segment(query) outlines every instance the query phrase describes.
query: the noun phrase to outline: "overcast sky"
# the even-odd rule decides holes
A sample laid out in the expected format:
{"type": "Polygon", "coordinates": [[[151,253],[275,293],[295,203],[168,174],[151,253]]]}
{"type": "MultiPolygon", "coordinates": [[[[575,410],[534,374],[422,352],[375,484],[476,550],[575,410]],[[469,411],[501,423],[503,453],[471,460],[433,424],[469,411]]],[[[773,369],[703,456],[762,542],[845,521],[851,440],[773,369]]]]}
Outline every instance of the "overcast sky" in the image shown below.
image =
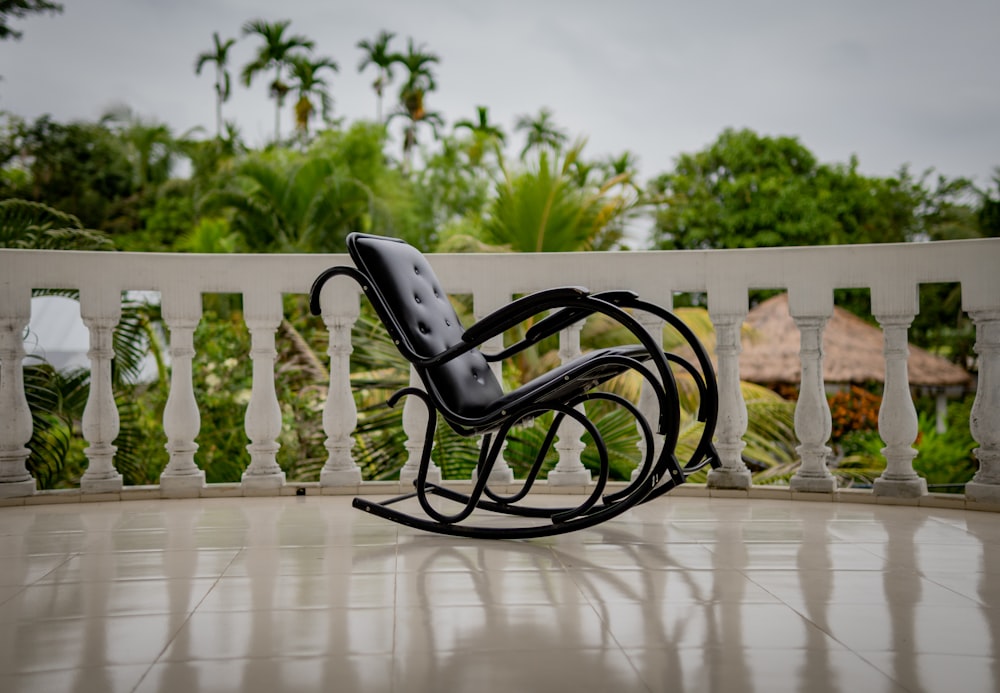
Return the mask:
{"type": "MultiPolygon", "coordinates": [[[[489,106],[491,118],[510,132],[517,116],[548,107],[571,136],[588,136],[587,156],[598,157],[629,150],[638,156],[644,179],[670,169],[678,154],[703,149],[726,127],[748,127],[764,135],[795,135],[824,162],[845,162],[855,153],[865,174],[889,176],[906,162],[918,173],[929,167],[950,176],[966,175],[985,185],[1000,162],[1000,0],[704,0],[681,3],[674,0],[410,0],[64,0],[65,12],[14,21],[25,38],[0,42],[0,108],[29,118],[50,112],[57,120],[94,119],[115,103],[126,103],[142,117],[167,122],[176,134],[198,125],[214,133],[214,97],[212,69],[194,75],[195,56],[212,48],[212,31],[237,39],[247,19],[291,19],[291,29],[316,41],[316,54],[334,58],[342,68],[332,81],[336,117],[375,117],[374,72],[358,75],[358,42],[386,29],[397,33],[395,48],[403,50],[408,36],[440,56],[438,88],[426,101],[449,122],[474,117],[476,105],[489,106]]],[[[223,114],[236,121],[250,144],[261,144],[273,135],[273,109],[263,77],[246,89],[235,78],[261,39],[241,38],[230,53],[235,91],[223,114]]],[[[290,104],[282,122],[292,127],[290,104]]]]}

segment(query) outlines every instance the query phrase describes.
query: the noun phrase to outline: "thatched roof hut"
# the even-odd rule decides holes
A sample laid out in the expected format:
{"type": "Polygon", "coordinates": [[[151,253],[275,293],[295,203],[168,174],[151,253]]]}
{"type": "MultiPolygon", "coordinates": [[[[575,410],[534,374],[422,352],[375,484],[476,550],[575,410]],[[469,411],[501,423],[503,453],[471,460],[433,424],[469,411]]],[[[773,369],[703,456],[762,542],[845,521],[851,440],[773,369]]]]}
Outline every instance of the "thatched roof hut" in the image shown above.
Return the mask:
{"type": "MultiPolygon", "coordinates": [[[[787,293],[763,301],[749,312],[747,322],[751,329],[743,336],[740,360],[740,375],[742,379],[761,384],[796,384],[800,382],[801,370],[799,355],[800,334],[789,312],[787,293]]],[[[824,380],[828,383],[845,383],[884,382],[885,372],[882,331],[841,308],[836,307],[824,330],[824,380]]],[[[910,386],[940,389],[969,387],[973,383],[970,374],[960,367],[911,344],[908,362],[910,386]]]]}

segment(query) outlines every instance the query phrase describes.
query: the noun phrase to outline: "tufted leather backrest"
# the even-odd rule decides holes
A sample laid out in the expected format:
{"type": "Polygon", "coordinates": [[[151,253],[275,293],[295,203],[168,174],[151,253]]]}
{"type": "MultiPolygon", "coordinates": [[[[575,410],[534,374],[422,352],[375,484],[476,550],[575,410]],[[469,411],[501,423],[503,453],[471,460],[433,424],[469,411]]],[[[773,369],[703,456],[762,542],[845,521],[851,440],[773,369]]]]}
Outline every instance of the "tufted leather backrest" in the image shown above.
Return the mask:
{"type": "MultiPolygon", "coordinates": [[[[426,258],[412,246],[398,239],[355,233],[348,236],[348,249],[357,267],[370,281],[377,309],[391,336],[405,357],[430,358],[461,342],[464,328],[426,258]]],[[[449,412],[468,418],[481,417],[503,393],[483,354],[477,350],[470,351],[441,365],[421,370],[421,375],[428,389],[444,407],[446,420],[449,412]]]]}

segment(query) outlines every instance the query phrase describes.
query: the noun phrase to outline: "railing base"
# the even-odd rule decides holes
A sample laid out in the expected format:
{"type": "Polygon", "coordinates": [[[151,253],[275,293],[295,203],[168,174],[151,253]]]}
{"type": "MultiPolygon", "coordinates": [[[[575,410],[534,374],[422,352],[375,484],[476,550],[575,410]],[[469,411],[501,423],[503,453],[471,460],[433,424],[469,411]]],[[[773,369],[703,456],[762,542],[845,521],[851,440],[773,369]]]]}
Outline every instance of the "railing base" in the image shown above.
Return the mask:
{"type": "Polygon", "coordinates": [[[198,473],[174,476],[161,476],[160,481],[160,487],[163,498],[176,498],[199,497],[201,494],[201,489],[205,487],[206,483],[205,473],[202,469],[198,473]]]}
{"type": "Polygon", "coordinates": [[[547,476],[547,481],[550,486],[565,487],[579,487],[588,486],[592,480],[590,471],[586,469],[576,471],[566,472],[555,470],[550,471],[547,476]]]}
{"type": "Polygon", "coordinates": [[[322,470],[320,477],[320,487],[357,487],[361,485],[362,481],[362,474],[359,468],[354,469],[340,470],[322,470]]]}
{"type": "MultiPolygon", "coordinates": [[[[417,472],[415,469],[411,471],[404,468],[400,473],[400,484],[409,489],[412,487],[413,483],[417,478],[417,472]]],[[[428,470],[426,482],[440,485],[442,482],[442,474],[440,468],[433,467],[428,470]]]]}
{"type": "Polygon", "coordinates": [[[873,488],[873,494],[877,496],[895,498],[916,498],[927,494],[928,492],[926,480],[922,478],[908,479],[900,480],[879,478],[874,481],[873,488]]]}
{"type": "Polygon", "coordinates": [[[283,487],[286,482],[284,471],[277,473],[271,473],[256,475],[244,473],[241,480],[241,485],[244,489],[253,490],[258,490],[273,489],[283,487]]]}
{"type": "Polygon", "coordinates": [[[124,486],[124,480],[121,474],[117,474],[104,478],[88,479],[85,474],[80,483],[80,488],[83,493],[88,494],[116,493],[121,491],[124,486]]]}
{"type": "MultiPolygon", "coordinates": [[[[505,466],[503,467],[495,467],[491,472],[489,476],[489,481],[491,485],[509,485],[514,483],[514,471],[510,468],[505,466]]],[[[471,477],[472,484],[479,478],[477,472],[473,470],[471,477]]]]}
{"type": "Polygon", "coordinates": [[[37,484],[35,478],[30,478],[25,480],[16,482],[8,482],[0,483],[0,498],[13,498],[31,496],[35,494],[37,490],[37,484]]]}
{"type": "Polygon", "coordinates": [[[831,476],[818,476],[814,477],[806,476],[793,476],[789,482],[789,486],[792,491],[800,492],[819,493],[833,493],[837,488],[837,480],[831,476]]]}
{"type": "Polygon", "coordinates": [[[752,486],[752,478],[750,470],[740,470],[736,471],[721,468],[712,470],[708,473],[707,482],[708,489],[723,489],[746,490],[752,486]]]}
{"type": "Polygon", "coordinates": [[[982,503],[987,503],[1000,506],[1000,486],[996,485],[979,483],[971,480],[965,487],[965,495],[971,501],[982,503]]]}

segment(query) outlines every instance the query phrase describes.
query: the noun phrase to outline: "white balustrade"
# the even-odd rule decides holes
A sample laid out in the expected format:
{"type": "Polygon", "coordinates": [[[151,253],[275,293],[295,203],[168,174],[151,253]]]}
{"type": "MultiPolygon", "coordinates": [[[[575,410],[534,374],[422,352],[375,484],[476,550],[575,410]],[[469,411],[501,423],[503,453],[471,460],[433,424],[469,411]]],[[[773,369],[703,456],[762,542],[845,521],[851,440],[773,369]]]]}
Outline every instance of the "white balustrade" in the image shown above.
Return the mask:
{"type": "Polygon", "coordinates": [[[979,359],[979,375],[977,392],[971,413],[970,426],[971,432],[979,447],[974,451],[980,467],[971,482],[966,485],[966,496],[975,501],[1000,505],[1000,310],[987,311],[975,311],[970,314],[976,326],[977,337],[975,349],[979,359]]]}
{"type": "MultiPolygon", "coordinates": [[[[407,459],[400,471],[400,482],[405,486],[411,486],[413,482],[418,476],[420,462],[426,438],[426,429],[428,422],[428,410],[424,403],[418,397],[408,396],[404,401],[402,413],[402,426],[406,437],[405,448],[407,452],[407,459]]],[[[428,467],[427,480],[432,483],[440,484],[442,480],[442,473],[440,468],[431,460],[428,467]]],[[[423,390],[423,385],[416,371],[411,366],[409,386],[423,390]]]]}
{"type": "Polygon", "coordinates": [[[796,449],[801,461],[800,466],[790,481],[790,488],[795,491],[832,493],[838,486],[827,466],[832,450],[827,444],[832,432],[832,418],[825,390],[823,375],[823,330],[833,310],[832,291],[827,291],[815,304],[802,306],[796,295],[790,297],[790,312],[800,332],[800,352],[801,372],[799,394],[795,410],[794,421],[796,434],[800,442],[796,449]]]}
{"type": "Polygon", "coordinates": [[[268,489],[282,486],[285,482],[285,475],[275,459],[280,446],[277,441],[281,431],[282,421],[281,411],[275,388],[274,369],[276,358],[275,334],[282,318],[281,294],[262,289],[244,293],[244,317],[251,336],[251,351],[253,382],[245,419],[245,432],[251,443],[246,446],[252,460],[242,476],[242,487],[249,489],[268,489]]]}
{"type": "MultiPolygon", "coordinates": [[[[511,299],[508,295],[487,291],[479,291],[474,296],[474,319],[478,321],[500,308],[511,299]]],[[[503,453],[507,446],[506,440],[502,445],[501,453],[494,464],[489,476],[489,482],[494,485],[511,484],[514,480],[514,472],[505,458],[503,453]]],[[[480,348],[484,354],[498,354],[504,347],[504,340],[503,335],[498,335],[486,341],[480,348]]],[[[488,365],[498,382],[503,382],[502,362],[492,362],[488,365]]],[[[472,474],[472,480],[476,481],[477,475],[475,469],[472,474]]],[[[480,437],[477,444],[481,446],[484,438],[480,437]]]]}
{"type": "Polygon", "coordinates": [[[322,318],[329,333],[328,355],[330,359],[328,396],[323,411],[323,428],[327,437],[324,445],[328,452],[328,458],[321,471],[320,486],[356,486],[362,482],[361,468],[355,463],[352,454],[354,440],[352,434],[357,424],[357,410],[352,391],[350,379],[351,331],[360,313],[356,287],[352,286],[346,292],[343,286],[354,282],[334,279],[324,286],[322,303],[323,309],[322,318]]]}
{"type": "MultiPolygon", "coordinates": [[[[638,410],[650,425],[653,431],[653,465],[658,458],[665,442],[664,436],[658,433],[656,423],[659,416],[659,405],[654,389],[643,379],[637,406],[638,410]]],[[[642,327],[656,344],[662,347],[664,322],[660,317],[643,312],[639,312],[634,316],[642,327]]],[[[637,423],[637,429],[640,435],[637,445],[642,460],[647,454],[647,443],[637,423]]],[[[631,475],[631,480],[635,480],[641,469],[638,465],[631,475]]],[[[673,306],[665,305],[661,302],[661,306],[669,310],[673,306]]]]}
{"type": "MultiPolygon", "coordinates": [[[[742,458],[748,415],[740,386],[740,337],[750,291],[760,288],[788,289],[793,317],[799,329],[802,385],[794,419],[801,465],[790,484],[794,490],[832,492],[836,486],[828,469],[830,418],[822,383],[824,325],[831,311],[834,288],[870,288],[875,314],[885,333],[886,383],[879,423],[887,465],[873,492],[878,496],[918,497],[926,493],[926,483],[914,469],[917,422],[907,371],[907,330],[918,309],[915,289],[923,282],[960,282],[964,309],[976,325],[979,381],[970,423],[980,469],[966,489],[966,499],[1000,506],[1000,272],[1000,239],[919,244],[678,252],[551,254],[438,255],[432,259],[443,284],[456,293],[473,295],[477,319],[503,305],[508,297],[558,285],[584,285],[595,291],[630,288],[648,300],[677,291],[705,293],[716,332],[720,409],[715,441],[722,466],[707,477],[711,488],[747,489],[752,477],[742,458]]],[[[203,494],[205,473],[198,467],[199,406],[192,376],[193,334],[201,318],[200,295],[207,293],[244,293],[245,321],[250,332],[254,382],[244,424],[251,459],[242,480],[243,491],[272,492],[286,483],[277,459],[283,414],[275,390],[275,334],[282,318],[282,295],[306,294],[312,279],[328,266],[350,262],[344,255],[218,256],[0,250],[0,499],[37,494],[27,463],[32,421],[24,386],[22,335],[28,322],[32,288],[67,288],[80,290],[82,315],[90,335],[91,386],[82,422],[88,464],[80,488],[84,494],[120,492],[124,481],[115,466],[115,439],[120,429],[112,382],[113,334],[120,317],[123,290],[160,291],[170,342],[170,390],[162,421],[169,460],[159,482],[162,496],[203,494]]],[[[330,378],[323,419],[328,457],[320,475],[322,486],[360,485],[361,471],[351,455],[357,411],[350,388],[351,330],[358,316],[358,288],[344,289],[345,282],[330,281],[323,300],[323,321],[329,333],[330,378]]],[[[556,446],[560,460],[548,483],[587,484],[591,476],[580,461],[582,431],[576,421],[566,421],[556,446]]],[[[402,410],[408,457],[401,479],[412,480],[423,441],[427,414],[421,402],[409,397],[402,410]]],[[[560,335],[560,356],[564,361],[579,354],[579,324],[560,335]]],[[[501,457],[492,475],[504,483],[513,474],[501,457]]],[[[652,414],[648,390],[640,395],[639,410],[652,414]]],[[[501,337],[482,345],[487,354],[502,349],[501,337]]],[[[648,321],[643,328],[658,338],[659,322],[648,321]]],[[[440,469],[434,466],[430,479],[440,480],[440,469]]]]}
{"type": "Polygon", "coordinates": [[[113,344],[113,333],[121,317],[121,293],[113,288],[102,287],[96,290],[86,289],[80,292],[81,318],[89,331],[90,343],[88,355],[91,365],[90,389],[82,420],[83,437],[90,445],[83,451],[88,459],[88,466],[80,482],[81,490],[90,493],[111,493],[120,491],[123,485],[123,476],[114,468],[114,456],[117,448],[112,444],[119,434],[120,422],[112,385],[112,361],[115,355],[113,344]]]}
{"type": "Polygon", "coordinates": [[[163,495],[174,497],[197,496],[205,485],[205,472],[197,467],[194,456],[199,446],[195,441],[200,429],[200,414],[193,386],[192,360],[195,354],[194,334],[201,317],[201,294],[196,291],[183,291],[179,288],[164,295],[162,303],[162,315],[169,331],[169,353],[171,364],[170,388],[163,416],[163,425],[167,440],[165,447],[169,454],[169,461],[160,477],[160,485],[163,495]]]}
{"type": "Polygon", "coordinates": [[[0,498],[30,495],[36,491],[36,481],[27,470],[26,462],[30,452],[27,446],[32,436],[33,427],[31,414],[24,390],[23,363],[25,352],[23,345],[23,336],[30,319],[30,291],[26,289],[11,297],[0,290],[0,498]]]}
{"type": "Polygon", "coordinates": [[[908,329],[914,317],[915,305],[911,308],[907,307],[892,313],[883,312],[877,305],[877,295],[873,295],[876,319],[882,327],[884,336],[885,378],[882,401],[879,411],[879,434],[885,444],[882,453],[886,460],[886,468],[874,484],[874,494],[895,497],[915,497],[927,494],[926,480],[920,477],[913,468],[913,460],[918,453],[912,446],[918,436],[918,418],[909,386],[908,371],[908,329]]]}
{"type": "MultiPolygon", "coordinates": [[[[558,437],[554,446],[558,454],[558,460],[554,468],[548,472],[548,484],[554,486],[585,486],[591,482],[591,473],[582,463],[581,455],[586,446],[582,440],[585,429],[579,422],[567,416],[563,419],[558,431],[558,437]]],[[[559,355],[561,364],[568,363],[581,355],[580,338],[583,323],[577,323],[559,331],[559,355]]],[[[577,409],[584,410],[585,405],[580,404],[577,409]]]]}
{"type": "Polygon", "coordinates": [[[715,443],[722,467],[709,471],[707,482],[710,488],[731,489],[748,489],[751,484],[751,474],[742,458],[742,450],[746,447],[743,438],[748,426],[748,415],[745,401],[743,397],[739,372],[739,354],[741,350],[741,328],[746,315],[745,311],[711,315],[716,334],[716,351],[718,362],[717,376],[720,401],[715,443]]]}

